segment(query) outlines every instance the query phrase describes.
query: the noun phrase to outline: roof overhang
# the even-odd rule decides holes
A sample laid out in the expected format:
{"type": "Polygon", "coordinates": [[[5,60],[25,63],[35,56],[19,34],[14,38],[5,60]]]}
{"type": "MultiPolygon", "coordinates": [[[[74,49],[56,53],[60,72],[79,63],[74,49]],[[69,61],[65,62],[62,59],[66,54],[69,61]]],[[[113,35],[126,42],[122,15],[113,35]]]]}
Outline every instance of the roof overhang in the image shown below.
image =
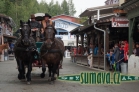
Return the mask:
{"type": "MultiPolygon", "coordinates": [[[[110,13],[108,14],[104,14],[100,15],[100,20],[98,21],[101,21],[112,17],[116,15],[114,13],[110,13]]],[[[90,19],[86,20],[83,24],[88,24],[89,20],[90,19]]],[[[97,19],[96,15],[94,18],[95,19],[97,19]]]]}
{"type": "Polygon", "coordinates": [[[84,11],[84,12],[79,15],[81,17],[87,17],[88,16],[89,17],[93,15],[97,15],[97,11],[99,10],[100,11],[100,15],[103,14],[113,13],[113,9],[116,8],[118,8],[119,4],[114,4],[112,5],[108,5],[96,7],[89,8],[84,11]]]}
{"type": "Polygon", "coordinates": [[[51,21],[56,21],[60,20],[66,22],[68,22],[75,25],[79,26],[83,26],[84,25],[73,22],[66,20],[65,20],[61,18],[58,18],[51,21]]]}
{"type": "Polygon", "coordinates": [[[123,9],[127,11],[133,10],[134,8],[139,7],[139,0],[130,0],[126,2],[122,4],[123,5],[119,8],[122,9],[123,9]]]}

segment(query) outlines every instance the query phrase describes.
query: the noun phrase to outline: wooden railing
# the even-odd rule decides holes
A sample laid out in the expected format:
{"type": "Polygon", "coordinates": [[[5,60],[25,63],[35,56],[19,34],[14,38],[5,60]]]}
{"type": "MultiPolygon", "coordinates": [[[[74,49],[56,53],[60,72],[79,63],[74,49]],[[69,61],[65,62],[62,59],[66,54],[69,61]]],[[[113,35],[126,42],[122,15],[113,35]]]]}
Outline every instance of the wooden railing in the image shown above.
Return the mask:
{"type": "MultiPolygon", "coordinates": [[[[104,56],[100,55],[96,55],[94,56],[93,57],[93,61],[92,65],[93,67],[92,68],[104,69],[104,56]]],[[[74,59],[76,63],[82,65],[90,67],[88,65],[88,61],[87,56],[83,55],[74,55],[76,56],[72,55],[71,56],[72,62],[74,59]]]]}

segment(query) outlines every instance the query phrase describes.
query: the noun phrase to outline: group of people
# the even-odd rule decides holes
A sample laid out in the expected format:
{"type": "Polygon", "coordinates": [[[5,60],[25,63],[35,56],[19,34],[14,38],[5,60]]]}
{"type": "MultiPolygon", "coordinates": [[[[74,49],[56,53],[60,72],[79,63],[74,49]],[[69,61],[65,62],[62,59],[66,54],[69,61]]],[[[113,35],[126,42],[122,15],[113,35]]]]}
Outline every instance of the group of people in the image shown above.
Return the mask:
{"type": "MultiPolygon", "coordinates": [[[[51,16],[49,14],[45,13],[45,16],[44,16],[42,21],[36,21],[35,16],[33,13],[31,16],[31,20],[30,24],[31,28],[31,35],[34,39],[36,41],[38,40],[35,38],[40,37],[38,38],[43,39],[44,38],[43,34],[44,36],[44,29],[49,25],[53,25],[53,23],[51,19],[51,16]]],[[[20,33],[20,29],[18,29],[16,33],[20,33]]]]}
{"type": "Polygon", "coordinates": [[[9,35],[13,35],[12,32],[12,28],[9,26],[10,25],[4,22],[0,22],[0,34],[3,35],[4,34],[9,35]]]}
{"type": "Polygon", "coordinates": [[[108,51],[110,52],[107,52],[107,58],[106,56],[107,61],[110,66],[110,70],[111,70],[114,68],[114,64],[117,66],[115,67],[116,69],[116,71],[120,72],[121,70],[121,66],[120,65],[122,62],[127,63],[128,63],[128,48],[129,50],[128,46],[128,42],[126,41],[120,41],[120,42],[115,44],[113,48],[108,51]]]}
{"type": "MultiPolygon", "coordinates": [[[[126,41],[120,41],[120,42],[115,44],[113,48],[108,51],[110,52],[107,52],[106,57],[107,61],[110,66],[110,70],[111,70],[113,69],[113,65],[116,64],[116,71],[121,71],[120,63],[121,64],[123,62],[127,63],[128,61],[128,42],[126,41]]],[[[88,60],[88,64],[90,68],[91,68],[93,64],[92,63],[92,57],[93,59],[92,55],[98,55],[98,51],[99,52],[99,54],[103,55],[104,53],[103,48],[102,46],[100,53],[98,50],[98,46],[97,45],[93,45],[91,42],[89,47],[86,47],[84,48],[80,45],[79,44],[78,51],[77,53],[79,54],[86,55],[88,60]]],[[[137,45],[138,47],[138,51],[139,49],[139,44],[137,45]]]]}

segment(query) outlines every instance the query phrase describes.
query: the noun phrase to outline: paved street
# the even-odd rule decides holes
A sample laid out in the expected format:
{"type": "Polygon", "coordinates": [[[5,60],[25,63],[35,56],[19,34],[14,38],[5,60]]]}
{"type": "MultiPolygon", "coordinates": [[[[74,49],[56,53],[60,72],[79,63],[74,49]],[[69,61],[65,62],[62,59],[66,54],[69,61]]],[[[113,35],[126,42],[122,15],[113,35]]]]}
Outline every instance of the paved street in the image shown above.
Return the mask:
{"type": "MultiPolygon", "coordinates": [[[[32,72],[32,80],[31,85],[27,85],[26,82],[20,82],[17,78],[18,71],[16,68],[16,62],[14,61],[6,61],[4,62],[0,62],[0,92],[139,92],[139,82],[122,83],[121,85],[81,85],[80,83],[70,82],[63,81],[57,80],[54,85],[50,85],[47,80],[47,78],[43,79],[40,78],[39,75],[41,72],[41,68],[34,68],[32,72]]],[[[71,63],[69,59],[64,59],[63,67],[64,68],[60,70],[60,75],[71,74],[79,74],[81,70],[82,71],[93,71],[89,69],[84,67],[79,66],[74,63],[71,63]]]]}

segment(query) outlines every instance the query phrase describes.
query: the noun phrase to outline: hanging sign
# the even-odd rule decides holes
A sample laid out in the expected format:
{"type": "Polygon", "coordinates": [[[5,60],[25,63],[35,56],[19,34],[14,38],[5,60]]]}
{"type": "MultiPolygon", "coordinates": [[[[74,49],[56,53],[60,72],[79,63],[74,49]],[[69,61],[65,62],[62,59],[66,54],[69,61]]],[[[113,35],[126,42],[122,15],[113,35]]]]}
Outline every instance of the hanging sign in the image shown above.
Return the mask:
{"type": "Polygon", "coordinates": [[[112,27],[129,27],[129,20],[125,17],[113,17],[112,20],[112,27]]]}

